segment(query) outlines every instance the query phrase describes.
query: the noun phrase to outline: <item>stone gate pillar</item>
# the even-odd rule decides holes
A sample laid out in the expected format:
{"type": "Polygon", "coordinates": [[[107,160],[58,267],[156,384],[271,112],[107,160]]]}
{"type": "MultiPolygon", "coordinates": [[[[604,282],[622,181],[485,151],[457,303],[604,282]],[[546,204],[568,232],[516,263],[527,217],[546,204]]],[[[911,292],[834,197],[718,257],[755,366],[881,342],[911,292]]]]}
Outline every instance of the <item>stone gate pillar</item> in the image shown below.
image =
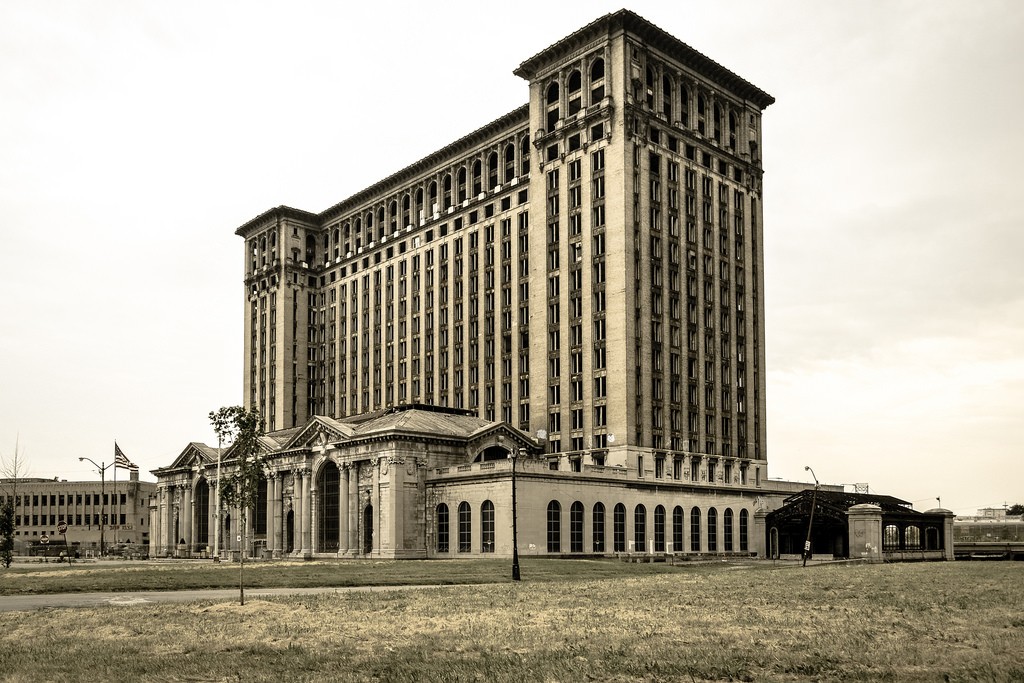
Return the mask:
{"type": "Polygon", "coordinates": [[[871,504],[859,504],[851,507],[847,510],[849,541],[849,551],[851,559],[862,558],[872,562],[882,562],[882,511],[879,506],[871,504]]]}

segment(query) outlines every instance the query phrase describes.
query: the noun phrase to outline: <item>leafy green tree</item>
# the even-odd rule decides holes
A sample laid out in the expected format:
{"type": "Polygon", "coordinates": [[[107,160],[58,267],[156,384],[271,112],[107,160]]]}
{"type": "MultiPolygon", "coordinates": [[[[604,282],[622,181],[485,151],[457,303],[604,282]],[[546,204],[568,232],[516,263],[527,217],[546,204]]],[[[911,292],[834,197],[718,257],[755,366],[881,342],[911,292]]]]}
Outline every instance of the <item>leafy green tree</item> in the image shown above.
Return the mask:
{"type": "Polygon", "coordinates": [[[219,495],[225,504],[238,510],[239,532],[241,536],[239,584],[240,594],[240,604],[244,606],[244,561],[247,544],[247,513],[256,503],[259,484],[264,468],[264,461],[259,440],[263,433],[262,419],[258,412],[235,406],[210,413],[216,429],[234,435],[234,442],[230,454],[232,459],[228,463],[230,469],[218,482],[219,495]],[[222,416],[226,419],[219,426],[214,419],[215,414],[222,416]]]}
{"type": "Polygon", "coordinates": [[[1024,504],[1018,504],[1011,505],[1007,510],[1007,515],[1024,515],[1024,504]]]}
{"type": "Polygon", "coordinates": [[[4,497],[0,503],[0,562],[2,562],[5,568],[9,568],[13,560],[13,556],[15,525],[15,509],[12,501],[4,497]]]}
{"type": "MultiPolygon", "coordinates": [[[[226,406],[210,412],[208,416],[217,436],[217,467],[216,474],[217,482],[221,481],[222,471],[222,452],[224,444],[234,440],[237,430],[236,421],[239,414],[243,409],[239,406],[226,406]]],[[[219,561],[222,544],[220,536],[223,523],[219,483],[215,491],[215,516],[216,522],[214,530],[214,555],[215,561],[219,561]]]]}

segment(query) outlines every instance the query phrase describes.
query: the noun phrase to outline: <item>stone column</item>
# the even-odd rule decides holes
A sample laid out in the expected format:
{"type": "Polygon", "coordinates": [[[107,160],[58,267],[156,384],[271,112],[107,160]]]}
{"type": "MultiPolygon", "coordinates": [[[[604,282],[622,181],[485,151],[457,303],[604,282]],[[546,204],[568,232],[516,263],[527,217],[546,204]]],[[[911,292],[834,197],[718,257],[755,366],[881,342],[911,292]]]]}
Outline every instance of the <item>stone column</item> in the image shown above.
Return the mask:
{"type": "Polygon", "coordinates": [[[303,503],[300,470],[295,469],[292,473],[292,496],[293,530],[291,542],[293,553],[297,552],[301,550],[301,536],[303,503]]]}
{"type": "Polygon", "coordinates": [[[353,463],[350,469],[349,482],[349,506],[347,514],[348,520],[348,546],[351,555],[355,556],[361,553],[361,549],[358,542],[358,532],[360,524],[359,511],[359,497],[358,493],[359,467],[358,463],[353,463]]]}
{"type": "Polygon", "coordinates": [[[273,540],[275,524],[273,509],[276,473],[270,472],[267,476],[267,489],[265,505],[266,515],[266,532],[265,551],[272,552],[273,548],[273,540]]]}
{"type": "Polygon", "coordinates": [[[370,498],[372,502],[373,510],[372,550],[375,555],[379,555],[381,547],[381,536],[380,521],[381,517],[380,478],[380,468],[382,458],[377,458],[372,463],[372,486],[370,498]]]}
{"type": "Polygon", "coordinates": [[[160,544],[162,525],[162,514],[161,505],[163,490],[158,488],[155,505],[155,514],[151,514],[150,533],[150,546],[149,551],[150,557],[157,557],[160,551],[159,544],[160,544]]]}
{"type": "Polygon", "coordinates": [[[866,503],[852,506],[847,510],[850,558],[863,558],[870,562],[878,563],[883,561],[882,548],[882,511],[880,506],[866,503]]]}
{"type": "Polygon", "coordinates": [[[278,472],[271,472],[269,476],[268,485],[267,518],[268,518],[267,541],[267,550],[270,551],[272,557],[277,557],[280,549],[279,541],[281,520],[280,515],[280,493],[279,489],[280,477],[278,472]]]}
{"type": "Polygon", "coordinates": [[[175,493],[176,487],[170,486],[165,488],[165,513],[164,517],[165,523],[163,542],[169,554],[174,554],[176,545],[178,540],[175,536],[175,493]]]}
{"type": "Polygon", "coordinates": [[[313,476],[312,471],[307,474],[309,492],[310,510],[310,540],[308,544],[311,554],[319,552],[322,552],[321,541],[319,537],[317,521],[320,507],[318,499],[318,495],[319,489],[313,476]]]}
{"type": "Polygon", "coordinates": [[[766,521],[767,511],[759,507],[752,515],[753,521],[752,538],[747,540],[752,540],[751,546],[756,553],[757,557],[762,558],[770,558],[771,548],[767,538],[767,534],[766,521]]]}
{"type": "Polygon", "coordinates": [[[187,484],[183,488],[183,501],[181,510],[182,526],[182,532],[185,542],[185,549],[186,557],[191,556],[193,550],[192,546],[193,542],[193,519],[194,515],[191,486],[187,484]]]}
{"type": "Polygon", "coordinates": [[[346,555],[349,551],[349,482],[351,470],[350,465],[347,463],[341,466],[341,475],[339,479],[339,556],[346,555]]]}
{"type": "Polygon", "coordinates": [[[302,500],[301,515],[301,554],[304,559],[311,556],[310,529],[311,498],[310,493],[310,470],[304,469],[300,472],[302,488],[301,499],[302,500]]]}

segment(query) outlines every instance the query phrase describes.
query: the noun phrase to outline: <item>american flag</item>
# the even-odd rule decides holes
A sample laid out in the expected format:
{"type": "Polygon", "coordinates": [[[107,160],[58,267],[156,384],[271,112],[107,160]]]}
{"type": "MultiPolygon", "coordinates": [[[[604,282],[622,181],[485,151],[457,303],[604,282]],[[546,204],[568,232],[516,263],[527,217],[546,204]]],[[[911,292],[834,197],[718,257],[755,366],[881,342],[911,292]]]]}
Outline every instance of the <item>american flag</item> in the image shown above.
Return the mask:
{"type": "Polygon", "coordinates": [[[115,468],[120,468],[132,471],[138,471],[138,466],[130,462],[121,450],[115,440],[114,461],[115,468]]]}

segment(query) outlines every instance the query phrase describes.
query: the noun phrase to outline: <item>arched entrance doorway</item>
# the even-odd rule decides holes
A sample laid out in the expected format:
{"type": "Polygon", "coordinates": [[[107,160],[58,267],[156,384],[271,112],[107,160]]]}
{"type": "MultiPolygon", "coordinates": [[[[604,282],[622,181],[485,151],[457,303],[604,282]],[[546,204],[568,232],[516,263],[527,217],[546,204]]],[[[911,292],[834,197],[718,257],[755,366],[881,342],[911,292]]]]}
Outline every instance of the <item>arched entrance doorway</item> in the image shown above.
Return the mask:
{"type": "Polygon", "coordinates": [[[339,546],[340,512],[340,473],[336,464],[328,460],[321,469],[317,479],[317,489],[319,498],[317,509],[317,537],[316,552],[338,552],[339,546]]]}
{"type": "Polygon", "coordinates": [[[194,538],[195,550],[203,551],[210,542],[209,537],[210,513],[210,491],[209,486],[206,480],[201,480],[196,484],[195,491],[195,534],[194,538]]]}
{"type": "Polygon", "coordinates": [[[286,538],[285,542],[286,548],[286,552],[290,554],[294,551],[294,511],[290,510],[287,514],[286,521],[286,538]]]}
{"type": "Polygon", "coordinates": [[[374,531],[373,524],[373,505],[367,505],[364,510],[363,517],[363,552],[366,556],[372,553],[373,545],[373,535],[374,531]]]}

